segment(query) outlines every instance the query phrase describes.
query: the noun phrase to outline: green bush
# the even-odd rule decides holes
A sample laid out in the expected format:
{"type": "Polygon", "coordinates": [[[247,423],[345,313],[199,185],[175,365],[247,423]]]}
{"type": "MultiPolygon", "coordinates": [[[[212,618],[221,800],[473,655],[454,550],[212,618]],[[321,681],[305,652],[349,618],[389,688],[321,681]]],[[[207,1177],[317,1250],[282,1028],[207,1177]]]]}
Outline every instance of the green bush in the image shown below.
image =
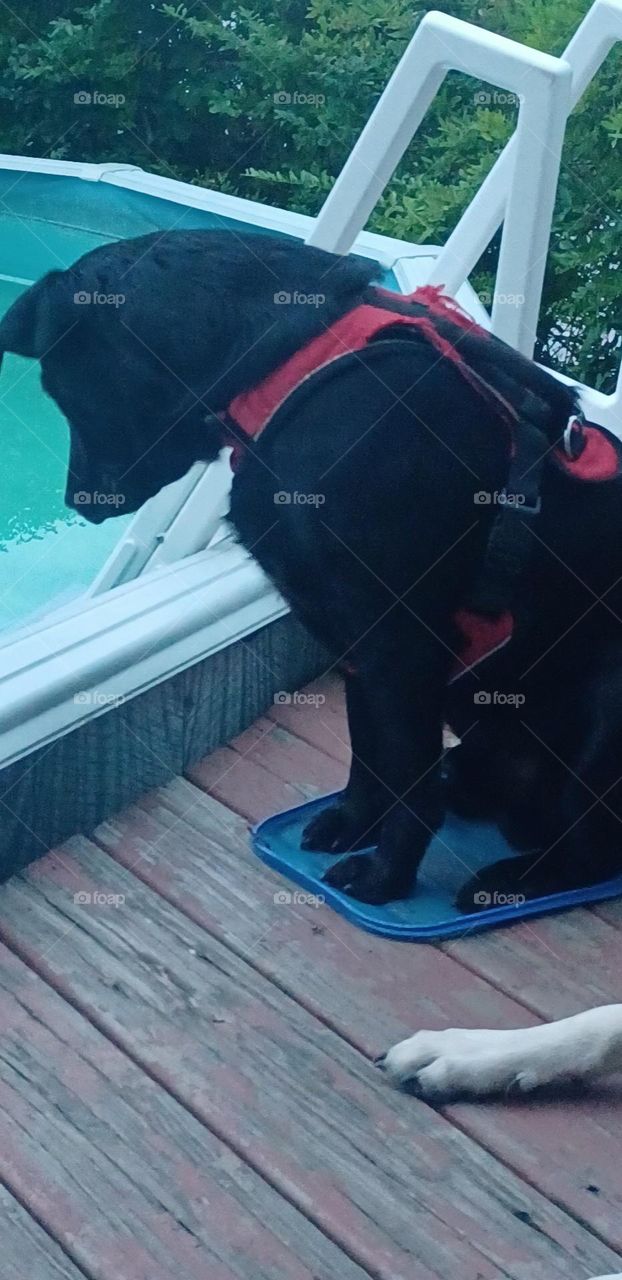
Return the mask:
{"type": "MultiPolygon", "coordinates": [[[[100,0],[88,7],[61,0],[22,0],[19,14],[0,8],[0,133],[2,150],[27,154],[94,161],[120,160],[229,192],[316,214],[425,9],[413,10],[412,0],[262,0],[255,8],[214,0],[177,5],[147,0],[100,0]],[[82,90],[107,100],[85,106],[73,100],[82,90]]],[[[568,373],[609,391],[619,359],[622,324],[619,221],[622,190],[620,151],[622,137],[621,56],[615,50],[568,124],[539,334],[538,355],[568,373]]],[[[451,74],[371,220],[370,228],[411,240],[443,242],[512,130],[516,109],[499,94],[481,103],[482,84],[451,74]]],[[[551,52],[560,52],[585,12],[585,0],[456,0],[447,6],[452,14],[551,52]]],[[[496,249],[493,245],[477,268],[475,285],[488,291],[496,249]]]]}

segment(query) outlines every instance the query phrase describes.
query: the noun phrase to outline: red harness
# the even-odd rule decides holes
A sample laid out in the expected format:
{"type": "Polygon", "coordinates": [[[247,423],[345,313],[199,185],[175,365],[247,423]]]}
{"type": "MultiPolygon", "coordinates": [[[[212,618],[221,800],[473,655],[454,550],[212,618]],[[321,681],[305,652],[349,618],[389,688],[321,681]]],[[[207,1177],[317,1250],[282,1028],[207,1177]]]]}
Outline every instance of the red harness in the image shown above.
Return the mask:
{"type": "MultiPolygon", "coordinates": [[[[510,452],[514,447],[514,429],[519,421],[517,412],[509,402],[464,360],[457,346],[441,336],[434,324],[434,316],[445,319],[479,337],[488,338],[488,333],[465,313],[454,300],[442,293],[442,286],[425,286],[406,296],[377,288],[380,297],[399,304],[414,303],[426,307],[426,315],[410,315],[366,302],[350,310],[286,360],[258,384],[234,398],[223,416],[225,428],[227,417],[250,439],[257,439],[292,393],[317,372],[338,360],[362,349],[383,330],[398,325],[407,325],[418,330],[438,352],[440,358],[449,360],[471,386],[494,407],[510,434],[510,452]]],[[[601,482],[620,474],[620,461],[617,447],[596,427],[573,419],[567,431],[580,432],[582,449],[578,457],[561,445],[554,449],[555,460],[577,480],[601,482]]],[[[453,681],[507,643],[512,637],[513,617],[509,611],[493,618],[462,609],[454,617],[463,640],[463,647],[451,676],[453,681]]],[[[244,457],[244,444],[225,435],[224,444],[233,445],[231,464],[236,471],[244,457]]]]}
{"type": "Polygon", "coordinates": [[[362,349],[384,329],[400,324],[416,328],[439,351],[439,356],[450,360],[473,387],[492,402],[510,427],[517,419],[516,412],[502,396],[467,365],[457,348],[440,335],[430,317],[438,315],[485,338],[488,333],[469,318],[453,300],[443,296],[439,286],[425,286],[408,295],[399,295],[378,287],[377,293],[389,301],[424,305],[429,314],[424,316],[410,315],[365,303],[353,308],[294,354],[256,386],[234,398],[228,407],[227,414],[247,436],[256,438],[292,392],[309,377],[336,360],[362,349]]]}

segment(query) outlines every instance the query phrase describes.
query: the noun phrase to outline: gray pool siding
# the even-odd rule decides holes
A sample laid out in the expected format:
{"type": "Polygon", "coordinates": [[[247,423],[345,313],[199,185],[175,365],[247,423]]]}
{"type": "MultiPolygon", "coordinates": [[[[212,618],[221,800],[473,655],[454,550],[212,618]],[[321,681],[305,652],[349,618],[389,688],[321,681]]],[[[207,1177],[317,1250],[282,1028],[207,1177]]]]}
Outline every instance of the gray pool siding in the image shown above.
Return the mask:
{"type": "Polygon", "coordinates": [[[23,759],[0,771],[0,879],[4,879],[70,836],[79,833],[89,834],[99,822],[115,813],[147,789],[162,784],[248,726],[271,704],[278,690],[295,690],[325,669],[329,660],[319,645],[288,615],[95,719],[23,759]]]}

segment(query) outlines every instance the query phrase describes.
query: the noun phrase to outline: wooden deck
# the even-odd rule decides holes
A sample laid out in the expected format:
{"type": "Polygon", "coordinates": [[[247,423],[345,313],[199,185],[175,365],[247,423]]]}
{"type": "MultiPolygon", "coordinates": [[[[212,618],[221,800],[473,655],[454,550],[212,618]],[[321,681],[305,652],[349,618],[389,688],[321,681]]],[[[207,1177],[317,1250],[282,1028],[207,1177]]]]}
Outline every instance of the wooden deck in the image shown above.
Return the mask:
{"type": "Polygon", "coordinates": [[[418,1026],[511,1026],[553,1017],[622,997],[622,901],[439,946],[399,944],[365,935],[325,908],[274,903],[280,881],[248,852],[247,822],[342,784],[347,766],[345,722],[338,685],[324,681],[325,705],[281,705],[224,749],[98,828],[93,839],[75,838],[0,888],[1,1109],[2,1280],[405,1280],[574,1280],[622,1269],[622,1092],[615,1086],[576,1102],[456,1105],[439,1110],[391,1089],[369,1060],[418,1026]]]}

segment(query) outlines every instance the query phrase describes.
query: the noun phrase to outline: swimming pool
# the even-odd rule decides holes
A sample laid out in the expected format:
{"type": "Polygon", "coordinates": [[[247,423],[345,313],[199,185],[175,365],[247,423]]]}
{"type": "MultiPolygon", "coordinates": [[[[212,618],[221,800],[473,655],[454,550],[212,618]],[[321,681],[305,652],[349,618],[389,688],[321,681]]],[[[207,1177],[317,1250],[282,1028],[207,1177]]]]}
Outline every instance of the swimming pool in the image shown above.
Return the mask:
{"type": "MultiPolygon", "coordinates": [[[[94,527],[63,506],[69,436],[67,425],[55,405],[41,390],[39,363],[7,354],[0,379],[0,429],[2,433],[4,464],[0,474],[0,629],[6,629],[71,601],[87,590],[128,527],[132,517],[119,517],[94,527]]],[[[67,267],[84,253],[111,240],[169,228],[227,228],[274,235],[273,229],[111,184],[40,172],[0,170],[0,315],[4,313],[21,291],[51,269],[67,267]]],[[[382,283],[395,287],[395,277],[385,271],[382,283]]]]}
{"type": "MultiPolygon", "coordinates": [[[[67,603],[88,588],[132,518],[123,516],[94,527],[66,508],[63,501],[69,438],[67,424],[55,405],[41,390],[39,363],[8,354],[4,359],[0,384],[0,422],[4,464],[0,471],[0,628],[5,629],[67,603]]],[[[0,171],[0,316],[4,313],[20,293],[49,270],[68,266],[87,251],[107,241],[171,226],[221,226],[224,219],[143,194],[71,178],[36,173],[0,171]]]]}

